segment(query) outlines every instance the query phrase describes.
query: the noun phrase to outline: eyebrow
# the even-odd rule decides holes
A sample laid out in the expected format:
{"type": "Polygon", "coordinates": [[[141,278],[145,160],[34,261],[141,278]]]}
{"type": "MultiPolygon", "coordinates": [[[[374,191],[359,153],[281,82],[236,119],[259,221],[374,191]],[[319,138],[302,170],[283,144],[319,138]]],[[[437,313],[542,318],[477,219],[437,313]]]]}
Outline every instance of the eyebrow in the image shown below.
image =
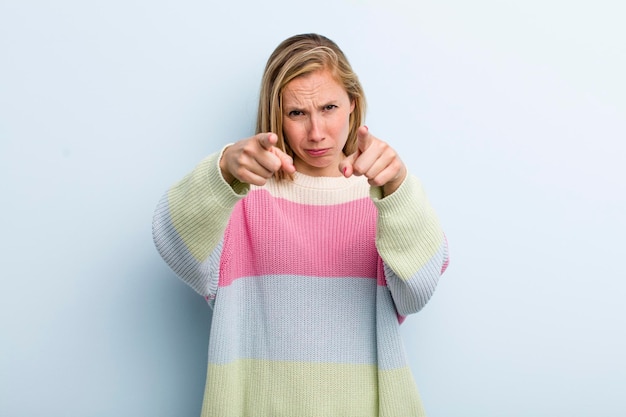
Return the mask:
{"type": "MultiPolygon", "coordinates": [[[[296,110],[300,111],[304,111],[302,106],[294,105],[285,105],[283,102],[283,106],[284,110],[292,111],[296,110]]],[[[339,100],[333,99],[335,100],[330,100],[319,106],[320,110],[327,106],[332,105],[339,106],[339,100]]]]}

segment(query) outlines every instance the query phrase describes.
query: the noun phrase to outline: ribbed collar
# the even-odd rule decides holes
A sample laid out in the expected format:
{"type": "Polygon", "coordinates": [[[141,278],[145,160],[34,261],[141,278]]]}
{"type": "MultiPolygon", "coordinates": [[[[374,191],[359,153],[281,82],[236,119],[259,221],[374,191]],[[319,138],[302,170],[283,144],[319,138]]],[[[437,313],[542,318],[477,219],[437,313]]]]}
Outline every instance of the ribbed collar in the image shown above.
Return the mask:
{"type": "MultiPolygon", "coordinates": [[[[294,175],[293,184],[300,187],[312,189],[325,190],[339,190],[353,187],[357,184],[363,182],[363,177],[352,176],[348,178],[342,176],[332,177],[317,177],[309,176],[300,172],[296,172],[294,175]]],[[[288,179],[284,181],[289,181],[288,179]]]]}

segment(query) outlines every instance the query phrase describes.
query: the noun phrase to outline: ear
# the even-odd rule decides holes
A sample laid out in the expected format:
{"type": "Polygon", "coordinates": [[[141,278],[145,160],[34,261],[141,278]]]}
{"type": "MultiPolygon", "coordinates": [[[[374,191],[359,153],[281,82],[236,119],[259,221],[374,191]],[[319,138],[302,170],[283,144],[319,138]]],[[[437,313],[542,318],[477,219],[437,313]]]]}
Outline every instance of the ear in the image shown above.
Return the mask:
{"type": "Polygon", "coordinates": [[[355,107],[356,104],[354,99],[351,100],[350,110],[350,114],[354,111],[355,107]]]}

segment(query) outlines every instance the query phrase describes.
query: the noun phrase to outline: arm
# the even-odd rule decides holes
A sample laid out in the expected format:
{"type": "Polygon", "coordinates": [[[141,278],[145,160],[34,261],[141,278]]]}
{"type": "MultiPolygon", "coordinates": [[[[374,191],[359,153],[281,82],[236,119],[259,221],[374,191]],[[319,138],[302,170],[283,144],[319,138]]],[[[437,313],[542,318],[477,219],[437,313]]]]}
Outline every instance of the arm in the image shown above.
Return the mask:
{"type": "Polygon", "coordinates": [[[446,239],[435,213],[428,201],[419,180],[412,175],[408,175],[405,180],[392,194],[380,199],[381,191],[379,187],[372,187],[372,195],[378,210],[377,236],[376,241],[378,251],[384,262],[386,279],[399,315],[406,316],[421,310],[433,294],[439,278],[448,266],[448,248],[446,239]]]}
{"type": "Polygon", "coordinates": [[[262,185],[279,169],[292,174],[295,170],[291,157],[275,147],[277,136],[272,133],[261,133],[252,137],[241,140],[224,148],[220,154],[211,155],[204,160],[188,175],[165,194],[159,203],[153,219],[153,238],[158,251],[171,268],[189,285],[204,297],[213,297],[217,289],[222,237],[234,206],[249,191],[249,184],[262,185]]]}
{"type": "Polygon", "coordinates": [[[371,195],[378,210],[378,218],[376,244],[379,253],[384,262],[386,280],[399,314],[403,316],[419,311],[427,302],[434,292],[439,277],[446,269],[448,262],[447,242],[434,212],[428,201],[418,180],[408,174],[405,166],[394,149],[384,142],[370,134],[366,126],[361,126],[357,132],[358,148],[356,152],[346,157],[340,164],[339,169],[347,177],[351,175],[365,175],[371,186],[371,195]]]}
{"type": "Polygon", "coordinates": [[[224,179],[220,172],[219,163],[222,153],[216,153],[203,160],[193,171],[167,191],[158,204],[153,217],[153,239],[156,247],[162,257],[178,276],[200,294],[208,297],[215,294],[217,286],[217,275],[222,236],[233,208],[248,190],[249,186],[235,180],[231,186],[224,179]]]}

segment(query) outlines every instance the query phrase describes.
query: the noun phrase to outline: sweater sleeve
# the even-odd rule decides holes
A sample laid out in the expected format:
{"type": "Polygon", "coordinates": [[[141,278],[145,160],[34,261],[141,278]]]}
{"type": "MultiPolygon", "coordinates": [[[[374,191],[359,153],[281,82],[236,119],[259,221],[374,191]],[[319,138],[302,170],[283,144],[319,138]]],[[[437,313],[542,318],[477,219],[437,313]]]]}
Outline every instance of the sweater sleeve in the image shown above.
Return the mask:
{"type": "Polygon", "coordinates": [[[160,200],[155,211],[152,225],[153,239],[158,252],[175,273],[198,293],[208,298],[212,298],[217,290],[219,263],[223,234],[234,206],[247,193],[249,185],[237,182],[232,187],[223,179],[219,167],[220,152],[207,157],[197,165],[195,169],[167,191],[160,200]]]}
{"type": "Polygon", "coordinates": [[[378,209],[378,218],[376,242],[378,251],[384,263],[385,277],[399,315],[404,316],[417,312],[423,308],[433,294],[440,277],[448,266],[448,248],[446,239],[435,213],[428,200],[418,179],[409,174],[405,181],[393,194],[381,199],[377,197],[374,188],[372,194],[374,202],[378,209]]]}

